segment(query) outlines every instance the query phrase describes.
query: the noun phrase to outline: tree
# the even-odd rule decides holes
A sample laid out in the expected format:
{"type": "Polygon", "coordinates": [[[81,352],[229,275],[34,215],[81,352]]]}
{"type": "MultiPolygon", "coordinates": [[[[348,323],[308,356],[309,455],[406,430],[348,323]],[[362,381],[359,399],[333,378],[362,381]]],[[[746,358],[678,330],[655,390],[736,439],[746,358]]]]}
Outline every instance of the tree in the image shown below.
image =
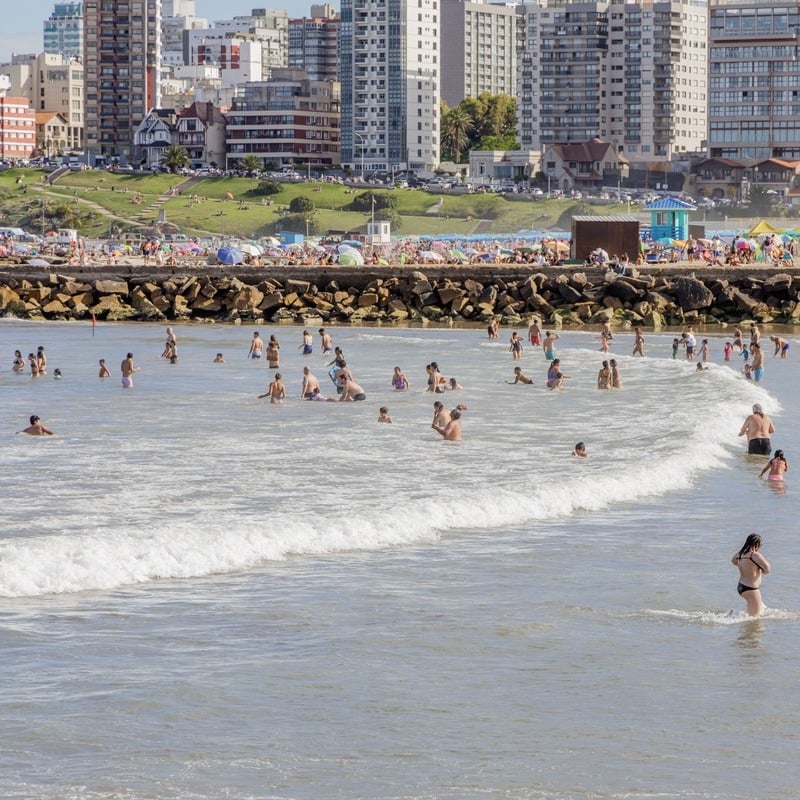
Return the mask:
{"type": "Polygon", "coordinates": [[[759,184],[754,184],[750,186],[749,199],[749,203],[751,211],[760,215],[769,213],[774,202],[774,195],[769,194],[765,187],[759,184]]]}
{"type": "Polygon", "coordinates": [[[463,152],[473,149],[518,149],[516,142],[516,99],[506,94],[493,95],[485,91],[476,98],[467,98],[451,110],[443,103],[441,110],[441,147],[443,155],[459,163],[463,152]]]}
{"type": "Polygon", "coordinates": [[[520,146],[514,134],[507,134],[505,135],[495,135],[484,137],[479,143],[477,149],[482,150],[519,150],[520,146]]]}
{"type": "Polygon", "coordinates": [[[305,234],[306,235],[316,235],[319,231],[319,223],[315,214],[311,212],[306,213],[290,214],[276,221],[271,227],[273,232],[287,231],[305,234]]]}
{"type": "Polygon", "coordinates": [[[166,149],[163,157],[161,158],[160,163],[168,168],[173,175],[179,170],[188,167],[190,163],[190,158],[188,152],[184,147],[176,145],[171,145],[166,149]]]}
{"type": "Polygon", "coordinates": [[[466,109],[462,108],[463,103],[455,108],[447,110],[443,113],[441,126],[442,130],[442,144],[453,155],[456,163],[460,163],[461,153],[469,147],[469,134],[474,128],[473,119],[466,109]]]}
{"type": "Polygon", "coordinates": [[[314,203],[307,197],[300,195],[290,200],[289,209],[292,213],[304,213],[313,211],[315,207],[314,203]]]}
{"type": "Polygon", "coordinates": [[[254,173],[261,168],[262,161],[255,154],[248,154],[238,161],[241,169],[245,171],[247,177],[252,177],[254,173]]]}
{"type": "Polygon", "coordinates": [[[357,195],[350,204],[350,210],[360,212],[369,213],[383,209],[394,209],[397,204],[397,198],[393,195],[386,192],[378,192],[368,191],[357,195]]]}
{"type": "Polygon", "coordinates": [[[283,191],[283,184],[277,181],[269,180],[261,180],[255,189],[249,190],[256,195],[263,196],[277,194],[283,191]]]}
{"type": "Polygon", "coordinates": [[[401,230],[402,222],[400,214],[396,210],[389,208],[383,208],[376,211],[374,216],[375,220],[384,220],[390,222],[392,231],[395,233],[401,230]]]}

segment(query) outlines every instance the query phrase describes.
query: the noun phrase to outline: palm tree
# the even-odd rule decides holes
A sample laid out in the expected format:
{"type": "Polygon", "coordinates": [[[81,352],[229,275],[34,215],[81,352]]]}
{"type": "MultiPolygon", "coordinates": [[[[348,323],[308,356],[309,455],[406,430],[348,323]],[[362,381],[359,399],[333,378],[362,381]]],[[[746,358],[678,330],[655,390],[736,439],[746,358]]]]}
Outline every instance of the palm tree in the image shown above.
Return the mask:
{"type": "Polygon", "coordinates": [[[190,158],[188,152],[183,146],[173,145],[166,149],[163,157],[161,158],[160,163],[167,167],[174,175],[178,170],[189,166],[190,162],[190,158]]]}
{"type": "Polygon", "coordinates": [[[467,111],[459,106],[445,112],[442,121],[442,129],[443,141],[454,154],[456,163],[460,163],[461,153],[467,147],[469,140],[468,134],[474,127],[474,121],[467,111]]]}
{"type": "Polygon", "coordinates": [[[246,173],[247,177],[252,177],[255,172],[261,168],[262,162],[255,154],[248,154],[239,161],[240,166],[246,173]]]}

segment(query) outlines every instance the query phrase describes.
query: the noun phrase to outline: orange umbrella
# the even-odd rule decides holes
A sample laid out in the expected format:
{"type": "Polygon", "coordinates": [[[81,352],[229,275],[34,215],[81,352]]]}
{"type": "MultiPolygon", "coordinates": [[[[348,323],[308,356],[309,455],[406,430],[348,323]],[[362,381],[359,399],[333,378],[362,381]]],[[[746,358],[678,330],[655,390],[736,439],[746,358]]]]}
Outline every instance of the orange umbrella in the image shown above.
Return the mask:
{"type": "Polygon", "coordinates": [[[226,195],[228,199],[233,200],[234,198],[233,194],[230,192],[226,192],[226,195]]]}

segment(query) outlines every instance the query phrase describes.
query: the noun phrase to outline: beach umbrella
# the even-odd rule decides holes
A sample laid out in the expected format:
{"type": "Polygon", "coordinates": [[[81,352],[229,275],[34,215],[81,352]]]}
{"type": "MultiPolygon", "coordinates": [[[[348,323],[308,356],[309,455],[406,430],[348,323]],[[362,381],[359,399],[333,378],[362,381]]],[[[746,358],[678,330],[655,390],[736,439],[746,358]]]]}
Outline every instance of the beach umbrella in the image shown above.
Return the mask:
{"type": "Polygon", "coordinates": [[[340,252],[337,259],[337,263],[341,265],[352,266],[361,266],[365,263],[362,255],[357,251],[353,249],[345,252],[340,252]]]}
{"type": "Polygon", "coordinates": [[[428,261],[434,261],[438,262],[444,260],[444,257],[440,254],[432,250],[423,250],[425,251],[420,251],[418,255],[420,259],[428,261]]]}
{"type": "Polygon", "coordinates": [[[220,264],[227,265],[237,265],[243,263],[243,255],[240,249],[230,246],[222,246],[217,252],[217,259],[220,264]]]}
{"type": "Polygon", "coordinates": [[[454,248],[449,250],[449,257],[460,262],[464,262],[468,260],[468,256],[462,251],[454,248]]]}
{"type": "Polygon", "coordinates": [[[256,257],[261,255],[263,251],[260,247],[254,244],[243,244],[239,248],[243,254],[253,257],[256,257]]]}
{"type": "Polygon", "coordinates": [[[477,255],[479,251],[478,250],[474,248],[468,247],[469,248],[464,248],[462,252],[468,255],[477,255]]]}
{"type": "Polygon", "coordinates": [[[353,248],[359,248],[363,247],[363,243],[359,241],[355,240],[344,240],[339,244],[353,248]]]}
{"type": "Polygon", "coordinates": [[[265,236],[260,241],[267,247],[276,247],[280,245],[280,240],[275,237],[271,236],[265,236]]]}
{"type": "Polygon", "coordinates": [[[226,192],[226,195],[227,199],[232,200],[234,199],[234,195],[230,192],[226,192]]]}

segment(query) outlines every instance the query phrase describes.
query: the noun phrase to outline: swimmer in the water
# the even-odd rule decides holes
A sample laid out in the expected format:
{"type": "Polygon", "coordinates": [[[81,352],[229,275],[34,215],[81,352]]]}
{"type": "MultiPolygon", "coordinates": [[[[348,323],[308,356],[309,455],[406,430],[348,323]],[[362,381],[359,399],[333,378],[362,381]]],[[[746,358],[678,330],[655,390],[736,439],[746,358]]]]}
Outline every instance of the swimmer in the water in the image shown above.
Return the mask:
{"type": "Polygon", "coordinates": [[[782,482],[784,479],[784,475],[788,470],[788,463],[781,449],[777,449],[773,457],[764,467],[761,471],[759,477],[763,477],[768,471],[767,480],[772,481],[782,482]]]}
{"type": "Polygon", "coordinates": [[[744,598],[747,606],[747,613],[751,616],[758,616],[764,611],[764,605],[760,589],[762,576],[771,572],[769,563],[760,552],[762,545],[762,541],[759,535],[752,533],[747,538],[742,548],[732,558],[732,564],[739,569],[740,578],[737,588],[738,594],[744,598]]]}

